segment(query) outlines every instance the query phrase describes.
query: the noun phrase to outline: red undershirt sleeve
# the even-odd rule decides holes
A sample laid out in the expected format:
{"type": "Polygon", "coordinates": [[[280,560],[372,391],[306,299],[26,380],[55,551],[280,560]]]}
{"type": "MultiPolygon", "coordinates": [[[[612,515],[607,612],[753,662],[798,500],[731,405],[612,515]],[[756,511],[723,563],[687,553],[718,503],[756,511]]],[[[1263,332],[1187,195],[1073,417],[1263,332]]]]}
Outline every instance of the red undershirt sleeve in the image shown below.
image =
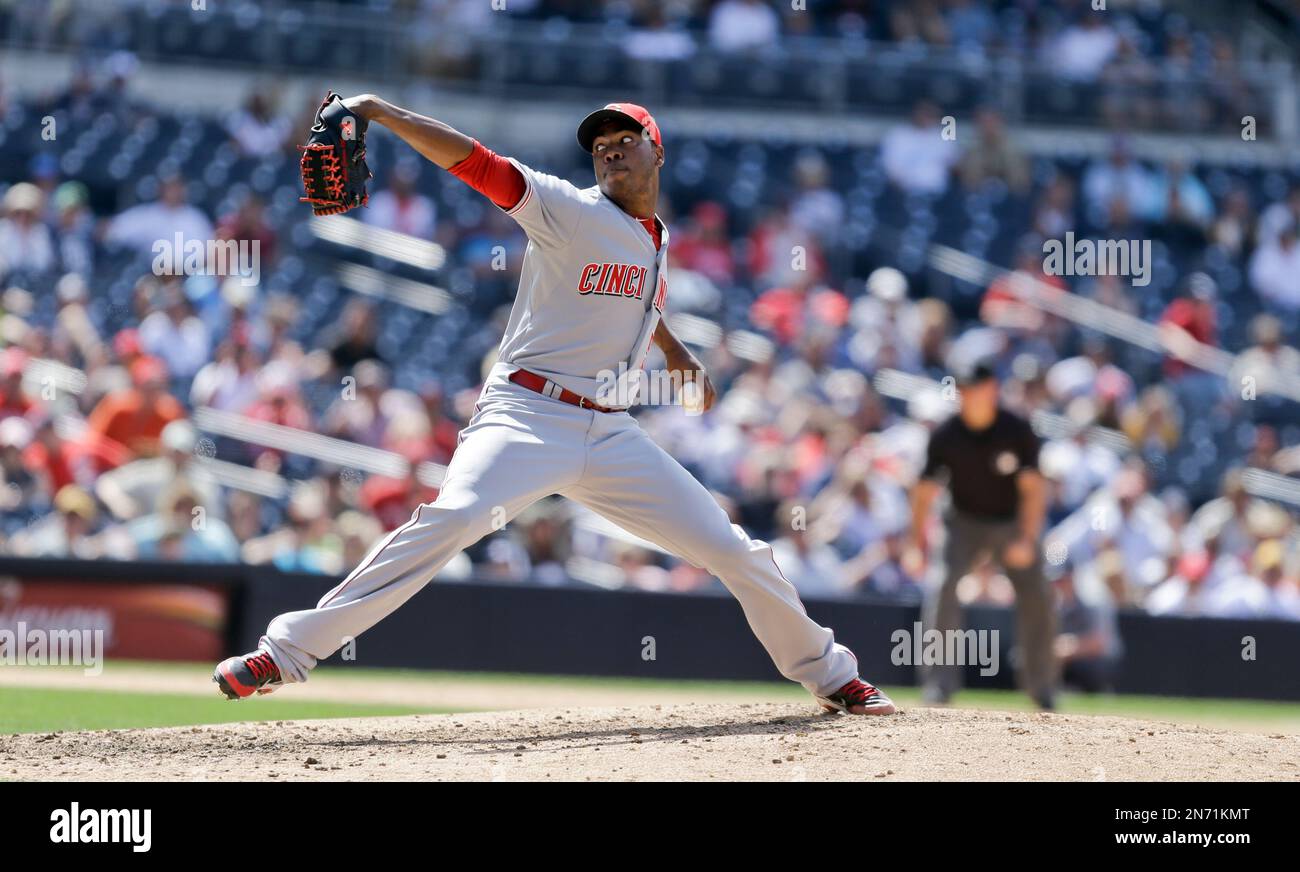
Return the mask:
{"type": "MultiPolygon", "coordinates": [[[[510,161],[494,152],[475,140],[471,153],[460,162],[449,168],[450,173],[489,199],[502,209],[511,210],[519,203],[527,188],[527,184],[521,172],[510,161]]],[[[661,246],[661,236],[654,218],[640,221],[654,241],[657,250],[661,246]]]]}
{"type": "Polygon", "coordinates": [[[486,197],[502,209],[510,209],[518,204],[526,189],[525,179],[518,169],[507,159],[498,155],[475,140],[472,152],[462,161],[449,168],[449,172],[486,197]]]}

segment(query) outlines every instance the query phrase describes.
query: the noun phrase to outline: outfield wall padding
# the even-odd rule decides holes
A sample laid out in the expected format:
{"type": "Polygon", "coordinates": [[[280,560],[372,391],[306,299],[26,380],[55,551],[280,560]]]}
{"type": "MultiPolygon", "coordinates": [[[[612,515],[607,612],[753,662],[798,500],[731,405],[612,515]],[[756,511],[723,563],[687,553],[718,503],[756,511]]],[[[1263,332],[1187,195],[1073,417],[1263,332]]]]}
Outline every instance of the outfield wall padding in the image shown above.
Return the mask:
{"type": "MultiPolygon", "coordinates": [[[[747,625],[738,604],[726,594],[666,594],[479,581],[431,583],[402,608],[356,640],[353,660],[331,659],[341,665],[603,676],[631,676],[652,679],[773,680],[779,676],[747,625]]],[[[1126,651],[1114,680],[1119,693],[1300,700],[1300,622],[1157,617],[1127,612],[1118,618],[1126,651]]],[[[69,578],[112,585],[153,584],[197,584],[229,591],[229,620],[223,634],[230,652],[251,650],[270,618],[284,611],[311,607],[337,580],[326,577],[282,572],[263,567],[0,559],[0,584],[34,585],[69,578]]],[[[916,606],[856,600],[808,600],[807,607],[812,618],[835,629],[837,638],[857,653],[863,676],[883,685],[915,685],[917,668],[894,662],[894,632],[912,629],[920,614],[916,606]]],[[[1013,688],[1014,611],[981,607],[966,610],[968,627],[999,631],[999,673],[982,677],[974,665],[965,669],[968,687],[1013,688]]],[[[0,597],[0,627],[6,619],[5,600],[0,597]]]]}

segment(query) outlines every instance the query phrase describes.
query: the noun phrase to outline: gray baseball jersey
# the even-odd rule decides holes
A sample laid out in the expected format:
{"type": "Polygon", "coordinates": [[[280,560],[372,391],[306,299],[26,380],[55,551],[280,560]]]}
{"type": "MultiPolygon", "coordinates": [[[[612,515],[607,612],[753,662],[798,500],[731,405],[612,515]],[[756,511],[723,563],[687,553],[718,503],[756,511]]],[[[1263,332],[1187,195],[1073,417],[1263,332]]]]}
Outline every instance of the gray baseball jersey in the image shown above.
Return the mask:
{"type": "Polygon", "coordinates": [[[643,225],[602,194],[598,186],[580,190],[565,180],[533,170],[512,160],[525,179],[526,189],[518,204],[507,212],[529,235],[519,287],[500,350],[500,361],[535,372],[576,393],[606,405],[627,406],[629,402],[605,402],[608,397],[628,398],[627,383],[642,367],[666,300],[668,231],[663,227],[659,251],[643,225]],[[624,380],[623,386],[599,375],[608,372],[624,380]]]}
{"type": "MultiPolygon", "coordinates": [[[[470,423],[461,433],[437,500],[417,508],[409,521],[383,538],[347,578],[311,609],[283,614],[272,621],[260,644],[274,658],[285,682],[305,681],[313,666],[399,607],[427,583],[457,553],[498,529],[535,501],[554,494],[565,496],[716,575],[740,602],[748,622],[782,674],[821,696],[832,693],[857,676],[855,656],[806,614],[795,588],[783,577],[768,543],[752,539],[732,521],[710,493],[645,433],[627,410],[604,412],[564,403],[551,391],[539,393],[508,380],[514,370],[522,367],[588,398],[600,401],[601,371],[640,372],[667,295],[667,230],[658,253],[646,228],[593,187],[585,190],[517,164],[527,183],[520,202],[509,211],[530,237],[517,296],[498,360],[489,375],[470,423]]],[[[357,659],[364,661],[364,641],[360,641],[357,659]]]]}

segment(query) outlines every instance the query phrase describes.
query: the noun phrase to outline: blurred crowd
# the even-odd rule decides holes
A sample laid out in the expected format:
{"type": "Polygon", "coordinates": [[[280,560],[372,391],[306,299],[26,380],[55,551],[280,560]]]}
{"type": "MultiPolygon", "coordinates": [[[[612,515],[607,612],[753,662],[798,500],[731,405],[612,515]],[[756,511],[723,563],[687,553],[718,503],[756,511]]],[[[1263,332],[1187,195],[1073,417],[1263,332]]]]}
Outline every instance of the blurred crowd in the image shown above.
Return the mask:
{"type": "MultiPolygon", "coordinates": [[[[900,55],[874,68],[874,77],[890,82],[880,90],[914,89],[895,77],[898,62],[937,61],[930,78],[952,75],[949,92],[963,80],[988,76],[987,60],[1010,59],[1027,64],[1028,75],[999,76],[998,89],[1025,89],[1020,111],[1069,123],[1071,118],[1132,129],[1237,131],[1244,115],[1256,116],[1266,130],[1277,73],[1240,56],[1237,42],[1219,30],[1224,9],[1152,0],[1115,0],[1098,10],[1094,0],[807,0],[510,0],[509,4],[455,0],[318,0],[213,7],[211,15],[191,16],[184,0],[50,3],[23,1],[0,5],[0,36],[21,44],[58,44],[93,54],[147,44],[151,52],[192,61],[196,55],[257,64],[320,65],[324,53],[345,69],[358,63],[411,75],[455,79],[519,77],[526,86],[529,66],[555,67],[552,41],[569,38],[574,25],[599,28],[603,38],[636,61],[664,64],[659,73],[675,80],[686,76],[696,90],[709,86],[688,67],[697,56],[715,62],[761,57],[769,66],[784,58],[848,58],[873,62],[882,46],[900,55]],[[539,57],[516,48],[509,69],[490,58],[502,49],[488,37],[502,36],[514,22],[541,23],[546,34],[539,57]],[[289,56],[250,36],[278,16],[275,26],[293,28],[302,51],[289,56]],[[337,45],[337,32],[355,32],[347,47],[337,45]]],[[[746,74],[761,67],[732,66],[723,78],[733,93],[760,100],[773,89],[746,74]]],[[[614,53],[600,51],[586,74],[593,85],[601,78],[592,71],[620,72],[607,64],[614,53]]],[[[1272,4],[1270,26],[1287,24],[1287,6],[1272,4]]],[[[1300,29],[1300,14],[1291,9],[1290,26],[1300,29]]]]}
{"type": "MultiPolygon", "coordinates": [[[[954,354],[996,359],[1011,409],[1060,415],[1068,426],[1042,450],[1052,495],[1045,555],[1081,631],[1072,644],[1095,645],[1116,608],[1167,614],[1300,619],[1300,542],[1288,509],[1250,494],[1243,469],[1300,474],[1300,415],[1267,387],[1300,376],[1296,315],[1300,308],[1300,177],[1262,188],[1177,155],[1158,165],[1137,158],[1124,138],[1076,171],[1025,155],[993,109],[981,110],[970,142],[941,139],[939,109],[923,101],[885,136],[871,163],[890,196],[933,204],[951,194],[1003,196],[996,218],[1018,238],[1010,266],[1057,289],[1157,323],[1166,334],[1216,347],[1225,317],[1248,319],[1248,343],[1228,380],[1107,338],[1025,305],[1005,277],[980,290],[973,304],[932,292],[925,274],[897,270],[884,251],[845,257],[852,210],[830,160],[815,150],[799,152],[779,195],[751,210],[698,192],[670,173],[661,213],[673,228],[670,311],[715,320],[721,329],[696,338],[721,398],[714,412],[694,417],[678,407],[640,409],[643,426],[717,495],[736,521],[771,543],[785,575],[807,596],[860,596],[917,602],[923,582],[902,566],[909,497],[931,428],[952,410],[943,388],[954,354]],[[1071,231],[1102,238],[1153,238],[1168,247],[1163,298],[1112,275],[1068,281],[1044,274],[1042,241],[1071,231]],[[887,391],[875,377],[897,372],[916,379],[903,391],[887,391]],[[1225,291],[1222,277],[1240,274],[1241,285],[1225,291]]],[[[298,287],[263,288],[236,275],[161,275],[146,264],[160,238],[258,240],[264,274],[274,270],[296,221],[278,221],[253,192],[222,211],[189,196],[193,180],[172,172],[127,208],[96,208],[84,183],[39,152],[0,194],[0,526],[5,554],[259,563],[305,572],[346,573],[380,536],[437,493],[427,478],[368,474],[260,442],[255,425],[270,424],[392,452],[410,465],[446,466],[478,392],[441,372],[398,373],[408,354],[381,339],[386,309],[354,295],[322,329],[303,334],[310,315],[298,287]],[[110,301],[99,265],[133,252],[142,259],[124,307],[110,301]],[[246,424],[239,439],[199,427],[199,409],[235,416],[246,424]],[[50,286],[51,300],[29,289],[50,286]]],[[[443,245],[452,277],[469,286],[459,368],[485,372],[517,280],[523,236],[499,211],[465,206],[473,197],[456,187],[428,184],[427,170],[407,157],[378,179],[364,222],[443,245]],[[506,245],[505,270],[490,266],[496,244],[506,245]]],[[[680,591],[708,589],[716,580],[561,503],[545,500],[450,564],[443,575],[680,591]]],[[[230,150],[251,160],[292,161],[291,120],[259,93],[224,121],[230,150]]],[[[108,78],[78,80],[54,102],[70,111],[111,112],[118,83],[108,78]]],[[[1003,603],[1011,595],[1008,581],[987,565],[962,582],[965,603],[1003,603]]],[[[968,5],[915,4],[951,16],[968,5]]]]}
{"type": "MultiPolygon", "coordinates": [[[[1235,43],[1227,35],[1201,30],[1170,4],[1114,2],[1104,10],[1094,10],[1092,0],[831,0],[798,4],[761,0],[607,0],[595,3],[566,0],[524,0],[510,3],[508,13],[518,18],[626,26],[623,43],[628,54],[642,60],[672,61],[690,58],[700,51],[759,55],[795,45],[800,38],[862,40],[894,45],[917,55],[949,48],[968,60],[1005,55],[1038,64],[1066,81],[1100,88],[1103,118],[1112,125],[1211,128],[1217,120],[1224,129],[1234,128],[1257,101],[1242,73],[1235,43]]],[[[492,26],[492,13],[484,8],[445,8],[458,24],[472,29],[492,26]]],[[[442,0],[422,3],[431,15],[444,13],[442,0]]]]}

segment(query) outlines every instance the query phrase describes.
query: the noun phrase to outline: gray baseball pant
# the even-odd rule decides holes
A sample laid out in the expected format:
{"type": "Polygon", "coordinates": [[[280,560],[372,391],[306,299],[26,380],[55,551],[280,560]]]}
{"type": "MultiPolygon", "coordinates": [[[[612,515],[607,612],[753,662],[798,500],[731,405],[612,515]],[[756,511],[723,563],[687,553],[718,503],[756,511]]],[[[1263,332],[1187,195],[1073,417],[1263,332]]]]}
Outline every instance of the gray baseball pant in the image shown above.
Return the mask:
{"type": "Polygon", "coordinates": [[[793,585],[782,576],[767,542],[752,539],[732,522],[708,490],[650,438],[627,412],[604,413],[576,407],[494,376],[485,388],[476,413],[462,434],[436,501],[418,507],[408,522],[385,536],[351,574],[311,609],[283,614],[272,620],[259,645],[272,654],[285,682],[302,682],[315,665],[405,603],[455,555],[499,527],[540,498],[556,493],[577,501],[629,531],[716,575],[739,601],[750,626],[782,674],[817,695],[831,694],[858,675],[856,657],[808,616],[793,585]]]}

